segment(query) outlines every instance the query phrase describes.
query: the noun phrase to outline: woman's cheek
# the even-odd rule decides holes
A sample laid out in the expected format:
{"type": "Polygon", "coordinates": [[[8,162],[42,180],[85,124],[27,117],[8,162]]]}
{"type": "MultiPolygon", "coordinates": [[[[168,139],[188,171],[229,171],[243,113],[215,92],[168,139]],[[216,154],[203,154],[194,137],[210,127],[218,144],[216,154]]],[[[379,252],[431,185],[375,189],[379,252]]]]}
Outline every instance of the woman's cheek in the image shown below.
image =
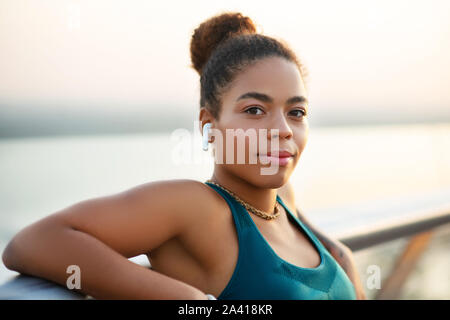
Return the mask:
{"type": "Polygon", "coordinates": [[[309,133],[309,129],[308,127],[304,127],[302,128],[297,129],[299,130],[294,131],[294,140],[298,148],[299,152],[300,155],[306,146],[308,139],[309,133]]]}

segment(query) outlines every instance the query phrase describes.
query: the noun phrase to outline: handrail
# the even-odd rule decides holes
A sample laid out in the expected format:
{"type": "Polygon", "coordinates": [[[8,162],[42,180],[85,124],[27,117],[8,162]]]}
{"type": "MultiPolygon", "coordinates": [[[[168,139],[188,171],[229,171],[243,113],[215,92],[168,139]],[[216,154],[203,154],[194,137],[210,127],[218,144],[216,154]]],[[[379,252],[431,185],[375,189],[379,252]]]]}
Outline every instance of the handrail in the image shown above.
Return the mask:
{"type": "Polygon", "coordinates": [[[450,205],[446,205],[433,209],[429,209],[413,216],[395,221],[366,227],[339,235],[338,240],[348,246],[352,251],[356,251],[397,239],[410,236],[450,223],[450,205]]]}
{"type": "Polygon", "coordinates": [[[353,252],[364,249],[393,240],[410,236],[450,223],[450,188],[443,188],[421,194],[397,196],[389,198],[377,199],[336,207],[314,210],[307,214],[308,221],[310,220],[327,234],[347,245],[353,252]]]}

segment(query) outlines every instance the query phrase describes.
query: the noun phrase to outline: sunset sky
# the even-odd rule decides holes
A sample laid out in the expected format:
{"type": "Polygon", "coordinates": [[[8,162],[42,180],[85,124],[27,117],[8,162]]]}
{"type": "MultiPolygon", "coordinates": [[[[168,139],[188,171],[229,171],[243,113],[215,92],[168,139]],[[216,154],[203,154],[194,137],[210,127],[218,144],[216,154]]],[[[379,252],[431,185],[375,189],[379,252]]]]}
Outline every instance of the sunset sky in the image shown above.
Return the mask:
{"type": "Polygon", "coordinates": [[[309,71],[309,99],[311,104],[323,112],[340,109],[344,112],[363,108],[368,111],[385,113],[389,111],[422,113],[447,111],[450,107],[450,1],[203,1],[94,1],[54,0],[40,1],[0,0],[0,105],[26,104],[30,108],[46,105],[73,105],[79,108],[103,108],[110,110],[112,104],[119,109],[159,108],[163,105],[173,106],[179,110],[192,110],[198,107],[199,91],[198,75],[190,68],[189,43],[192,32],[202,21],[223,10],[238,11],[250,16],[264,34],[285,39],[305,63],[309,71]]]}

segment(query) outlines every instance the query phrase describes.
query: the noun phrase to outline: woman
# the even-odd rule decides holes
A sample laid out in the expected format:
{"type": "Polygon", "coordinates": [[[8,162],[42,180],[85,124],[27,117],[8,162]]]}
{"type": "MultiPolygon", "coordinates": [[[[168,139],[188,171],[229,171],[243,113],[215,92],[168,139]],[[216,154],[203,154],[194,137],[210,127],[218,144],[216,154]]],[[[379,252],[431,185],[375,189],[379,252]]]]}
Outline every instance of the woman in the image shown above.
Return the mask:
{"type": "Polygon", "coordinates": [[[350,250],[340,242],[330,239],[310,225],[296,208],[292,189],[288,181],[306,144],[308,133],[306,89],[303,80],[305,73],[303,67],[288,46],[277,40],[257,33],[253,22],[239,13],[223,13],[207,20],[196,29],[191,40],[191,55],[193,67],[200,75],[201,93],[199,118],[206,143],[214,147],[215,154],[234,161],[234,155],[244,156],[245,162],[216,161],[211,179],[205,183],[192,180],[157,181],[143,184],[117,194],[83,201],[55,213],[25,228],[12,239],[3,253],[3,261],[10,270],[45,278],[66,286],[68,266],[77,265],[81,273],[81,292],[98,299],[206,299],[212,296],[223,299],[364,299],[364,294],[350,250]],[[151,270],[131,262],[127,258],[146,253],[152,266],[151,270]],[[254,154],[249,150],[256,142],[237,129],[257,132],[258,153],[254,154]],[[232,143],[244,136],[245,148],[232,143]],[[226,136],[227,129],[237,135],[226,136]],[[249,160],[254,156],[259,160],[255,163],[249,160]]]}

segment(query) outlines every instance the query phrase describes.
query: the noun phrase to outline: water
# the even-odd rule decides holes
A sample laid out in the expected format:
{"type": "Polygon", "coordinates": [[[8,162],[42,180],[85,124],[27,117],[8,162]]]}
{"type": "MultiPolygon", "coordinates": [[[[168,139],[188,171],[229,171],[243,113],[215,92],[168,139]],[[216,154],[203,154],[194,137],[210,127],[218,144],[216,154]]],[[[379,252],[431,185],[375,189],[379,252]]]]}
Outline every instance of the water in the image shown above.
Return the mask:
{"type": "MultiPolygon", "coordinates": [[[[7,139],[0,140],[0,247],[1,251],[11,237],[23,227],[49,214],[81,200],[118,192],[149,181],[183,178],[203,181],[210,177],[213,167],[211,156],[201,150],[200,140],[195,146],[193,156],[203,160],[198,163],[178,165],[172,162],[172,154],[175,143],[168,134],[145,134],[7,139]]],[[[312,128],[307,146],[291,179],[295,188],[297,204],[306,214],[319,212],[323,209],[400,196],[413,196],[450,187],[450,124],[415,124],[366,127],[346,127],[312,128]]],[[[0,271],[0,281],[13,274],[1,264],[0,271]]],[[[311,221],[323,221],[328,218],[310,215],[311,221]]],[[[342,220],[346,218],[343,211],[342,220]]]]}

